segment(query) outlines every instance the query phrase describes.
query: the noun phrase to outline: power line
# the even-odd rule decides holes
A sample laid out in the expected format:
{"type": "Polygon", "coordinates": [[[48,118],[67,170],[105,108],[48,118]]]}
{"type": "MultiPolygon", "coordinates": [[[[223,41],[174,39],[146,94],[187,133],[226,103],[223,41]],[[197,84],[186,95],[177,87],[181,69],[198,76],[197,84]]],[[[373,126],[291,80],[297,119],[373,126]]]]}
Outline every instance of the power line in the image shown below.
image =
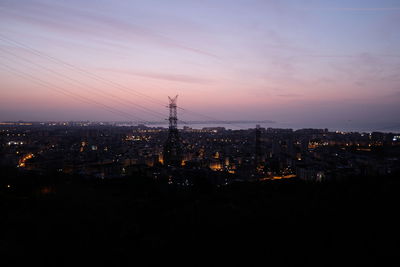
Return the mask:
{"type": "MultiPolygon", "coordinates": [[[[19,46],[24,48],[28,50],[32,53],[40,57],[43,57],[56,63],[69,67],[69,68],[84,74],[95,80],[107,83],[114,87],[129,93],[133,93],[137,96],[145,97],[150,102],[163,105],[165,108],[166,104],[153,97],[147,95],[127,87],[117,83],[111,80],[106,79],[98,75],[85,70],[74,65],[54,57],[46,54],[38,50],[20,42],[12,39],[1,34],[0,35],[0,39],[10,44],[19,46]]],[[[215,122],[223,121],[223,120],[186,109],[187,108],[178,107],[178,109],[185,111],[194,115],[208,119],[215,122]]],[[[237,127],[242,128],[242,125],[237,124],[230,122],[226,122],[226,123],[237,127]]],[[[150,112],[155,112],[146,108],[142,106],[142,108],[147,110],[150,112]]],[[[188,124],[182,120],[178,120],[186,124],[188,124]]],[[[136,102],[135,105],[140,106],[136,102]]]]}
{"type": "Polygon", "coordinates": [[[46,54],[40,51],[20,42],[13,40],[12,39],[1,34],[0,35],[0,39],[7,42],[12,44],[13,43],[31,51],[31,53],[38,55],[36,56],[44,57],[52,61],[69,67],[79,72],[89,76],[93,79],[107,83],[129,92],[133,92],[137,95],[147,98],[149,102],[150,101],[157,104],[162,104],[160,105],[166,106],[166,103],[162,102],[155,98],[139,92],[137,91],[112,81],[106,79],[98,75],[85,70],[78,67],[72,64],[56,58],[52,56],[46,54]]]}
{"type": "MultiPolygon", "coordinates": [[[[108,83],[113,87],[125,92],[132,93],[130,88],[123,86],[112,81],[106,79],[77,67],[74,65],[48,55],[33,48],[20,42],[16,41],[4,36],[4,35],[0,34],[0,39],[10,44],[20,46],[28,50],[32,53],[40,57],[45,58],[58,64],[61,64],[81,73],[95,80],[108,83]]],[[[140,107],[148,112],[157,114],[163,119],[165,118],[163,113],[158,112],[150,109],[139,104],[133,102],[126,99],[121,100],[126,101],[132,104],[140,107]]],[[[169,107],[164,103],[157,99],[133,90],[136,94],[150,99],[152,103],[160,104],[164,107],[169,107]]],[[[80,82],[61,74],[57,73],[54,71],[39,65],[27,59],[21,59],[27,61],[31,64],[38,66],[58,75],[62,76],[67,79],[76,82],[80,83],[80,82]]],[[[6,53],[12,54],[14,56],[21,58],[21,57],[14,54],[8,51],[6,53]]],[[[182,120],[178,120],[184,124],[188,123],[182,120]]],[[[117,96],[109,94],[113,97],[121,99],[117,96]]]]}
{"type": "Polygon", "coordinates": [[[151,110],[145,107],[130,101],[128,99],[124,99],[109,93],[105,93],[104,91],[94,89],[90,87],[75,79],[69,77],[65,75],[48,68],[40,65],[30,60],[15,54],[4,49],[0,48],[0,50],[19,59],[29,63],[30,64],[34,66],[38,67],[54,74],[58,76],[73,82],[81,86],[82,87],[88,88],[93,91],[94,91],[95,94],[101,93],[107,97],[109,97],[110,96],[119,100],[118,102],[121,104],[125,105],[125,103],[120,101],[126,101],[135,106],[137,106],[145,111],[158,118],[164,118],[164,114],[154,111],[151,110]]]}
{"type": "Polygon", "coordinates": [[[47,82],[41,79],[16,69],[0,61],[0,64],[7,70],[19,76],[32,81],[51,90],[55,91],[72,98],[86,104],[94,104],[107,111],[117,115],[122,116],[130,120],[134,117],[137,122],[144,123],[148,123],[148,121],[143,120],[138,117],[128,113],[102,103],[83,96],[79,95],[75,93],[72,93],[65,89],[47,82]]]}

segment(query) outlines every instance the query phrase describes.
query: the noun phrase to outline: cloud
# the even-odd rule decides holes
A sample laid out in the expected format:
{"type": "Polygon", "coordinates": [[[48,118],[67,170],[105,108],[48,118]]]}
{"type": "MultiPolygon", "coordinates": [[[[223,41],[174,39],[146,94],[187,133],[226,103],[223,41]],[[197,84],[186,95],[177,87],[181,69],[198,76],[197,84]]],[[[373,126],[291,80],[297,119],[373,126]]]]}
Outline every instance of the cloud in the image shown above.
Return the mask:
{"type": "Polygon", "coordinates": [[[400,54],[376,54],[365,53],[361,54],[357,54],[355,55],[347,54],[311,54],[300,56],[295,56],[297,57],[301,57],[320,58],[365,58],[370,58],[374,57],[383,58],[399,58],[400,56],[400,54]]]}
{"type": "Polygon", "coordinates": [[[125,70],[112,69],[104,68],[99,69],[99,70],[117,73],[143,77],[148,78],[160,80],[163,80],[175,82],[193,83],[200,84],[208,84],[212,83],[212,80],[202,78],[194,77],[189,75],[179,74],[153,73],[155,72],[141,72],[125,70]]]}
{"type": "Polygon", "coordinates": [[[101,38],[108,40],[113,39],[132,42],[133,41],[137,42],[139,41],[153,44],[169,48],[178,49],[217,59],[219,59],[219,56],[199,48],[188,45],[181,41],[176,40],[141,25],[131,23],[119,18],[106,15],[86,10],[73,8],[67,5],[56,5],[41,1],[35,1],[19,6],[12,2],[7,2],[0,5],[3,15],[9,19],[37,25],[58,32],[72,34],[88,37],[101,38]]]}
{"type": "Polygon", "coordinates": [[[287,94],[280,94],[276,96],[287,98],[294,98],[301,97],[304,95],[298,94],[289,93],[287,94]]]}
{"type": "Polygon", "coordinates": [[[400,7],[386,7],[368,8],[356,8],[358,7],[352,8],[339,7],[337,8],[301,8],[304,10],[317,10],[326,11],[400,11],[400,7]]]}

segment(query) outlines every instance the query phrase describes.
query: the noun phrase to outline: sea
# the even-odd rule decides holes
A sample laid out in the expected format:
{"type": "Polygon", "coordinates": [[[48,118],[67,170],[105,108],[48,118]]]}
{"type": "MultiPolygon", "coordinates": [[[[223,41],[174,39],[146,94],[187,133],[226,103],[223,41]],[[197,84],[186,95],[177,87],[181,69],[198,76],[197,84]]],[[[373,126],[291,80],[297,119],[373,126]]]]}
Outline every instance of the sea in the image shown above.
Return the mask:
{"type": "MultiPolygon", "coordinates": [[[[327,125],[309,123],[309,124],[292,123],[276,122],[227,122],[223,123],[182,123],[178,124],[178,128],[182,129],[186,126],[195,129],[200,129],[214,127],[223,127],[226,129],[236,130],[256,128],[256,125],[260,125],[260,127],[265,128],[293,129],[294,130],[310,128],[317,129],[327,129],[330,131],[355,132],[360,132],[368,133],[375,132],[396,133],[400,133],[400,124],[382,124],[378,123],[374,124],[366,125],[354,123],[355,124],[349,123],[345,125],[339,125],[325,124],[327,125]]],[[[160,127],[167,128],[169,124],[165,123],[159,123],[146,126],[153,127],[160,127]]]]}

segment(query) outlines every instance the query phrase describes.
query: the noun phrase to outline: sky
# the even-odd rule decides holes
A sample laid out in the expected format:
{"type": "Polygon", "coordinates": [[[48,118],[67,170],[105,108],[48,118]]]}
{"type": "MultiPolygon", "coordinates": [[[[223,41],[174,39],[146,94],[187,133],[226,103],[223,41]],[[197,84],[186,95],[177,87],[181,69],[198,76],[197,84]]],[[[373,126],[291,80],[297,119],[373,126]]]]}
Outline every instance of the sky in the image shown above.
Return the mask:
{"type": "Polygon", "coordinates": [[[0,0],[0,121],[19,120],[32,121],[69,120],[124,121],[128,120],[159,121],[168,116],[168,96],[178,95],[178,116],[184,120],[266,120],[307,127],[342,129],[351,125],[358,129],[375,130],[400,129],[400,1],[396,0],[245,0],[241,1],[231,0],[145,0],[141,1],[105,0],[0,0]]]}

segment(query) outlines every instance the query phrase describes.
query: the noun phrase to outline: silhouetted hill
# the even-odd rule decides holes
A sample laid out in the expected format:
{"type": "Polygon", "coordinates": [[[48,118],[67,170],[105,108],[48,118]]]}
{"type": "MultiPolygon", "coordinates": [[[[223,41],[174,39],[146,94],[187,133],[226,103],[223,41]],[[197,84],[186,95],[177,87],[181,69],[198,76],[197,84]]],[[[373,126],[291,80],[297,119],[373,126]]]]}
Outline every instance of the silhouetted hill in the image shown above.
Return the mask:
{"type": "Polygon", "coordinates": [[[159,184],[144,178],[134,177],[123,180],[84,180],[71,177],[36,177],[29,174],[16,178],[20,180],[19,188],[1,191],[2,234],[0,244],[3,258],[11,265],[36,264],[54,266],[131,266],[167,265],[198,266],[301,266],[340,266],[346,264],[367,266],[371,265],[388,266],[396,259],[397,248],[395,244],[399,222],[397,216],[400,182],[396,177],[363,179],[359,178],[341,183],[306,183],[298,180],[276,181],[253,183],[237,183],[224,187],[183,188],[159,184]]]}

